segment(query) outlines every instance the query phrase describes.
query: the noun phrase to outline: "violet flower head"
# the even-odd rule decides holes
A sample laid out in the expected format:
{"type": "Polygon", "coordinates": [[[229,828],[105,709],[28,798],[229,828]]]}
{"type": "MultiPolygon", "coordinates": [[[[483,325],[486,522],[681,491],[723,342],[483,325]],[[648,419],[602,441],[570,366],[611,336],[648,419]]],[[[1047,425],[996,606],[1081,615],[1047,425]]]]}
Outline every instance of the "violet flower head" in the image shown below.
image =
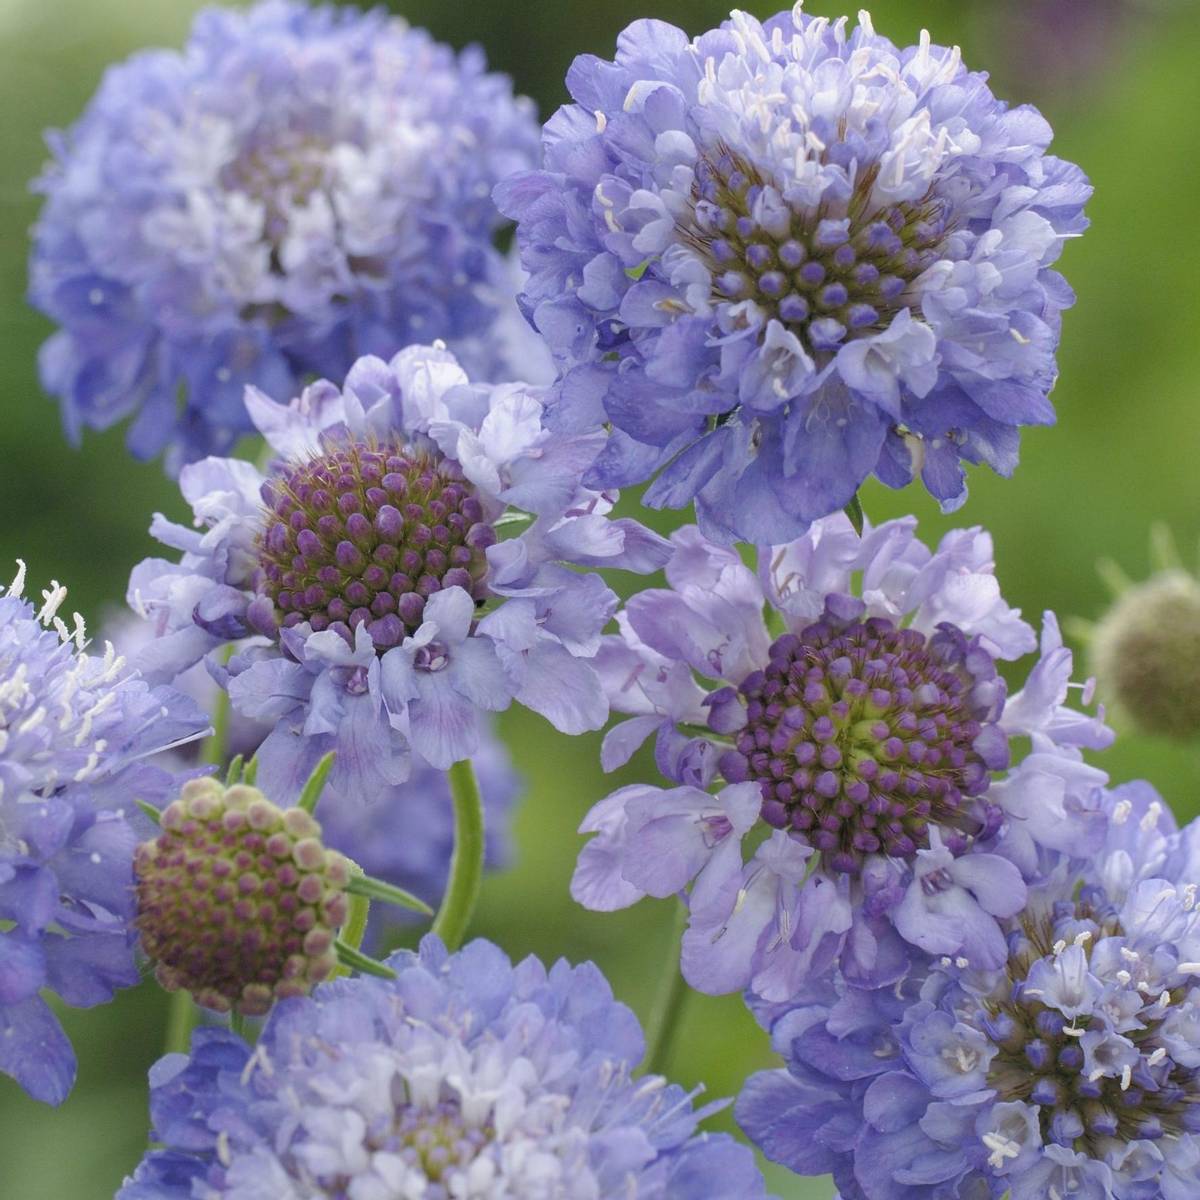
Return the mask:
{"type": "Polygon", "coordinates": [[[33,238],[31,302],[60,326],[41,351],[42,385],[59,400],[69,436],[131,418],[128,446],[141,459],[166,452],[168,469],[229,448],[252,428],[241,400],[246,384],[288,396],[314,375],[341,377],[361,354],[391,355],[407,345],[445,337],[480,378],[510,379],[506,342],[514,284],[511,268],[492,240],[506,224],[489,197],[496,182],[536,161],[537,121],[531,102],[513,95],[508,77],[490,73],[478,48],[458,54],[384,11],[267,0],[244,11],[213,7],[199,13],[184,51],[144,51],[109,71],[79,122],[50,138],[53,161],[35,185],[47,198],[33,238]]]}
{"type": "Polygon", "coordinates": [[[450,1196],[574,1200],[627,1196],[645,1200],[765,1200],[764,1184],[750,1149],[723,1134],[697,1133],[697,1123],[721,1105],[693,1109],[694,1096],[658,1077],[631,1078],[644,1051],[635,1015],[616,1000],[596,967],[559,962],[548,970],[534,957],[514,966],[495,945],[477,940],[452,956],[430,935],[417,953],[402,952],[388,960],[398,977],[391,981],[361,977],[320,986],[311,997],[283,1001],[272,1011],[255,1050],[225,1030],[199,1030],[189,1055],[166,1056],[151,1071],[151,1115],[160,1150],[151,1150],[118,1194],[119,1200],[179,1200],[218,1195],[229,1200],[305,1200],[334,1195],[437,1200],[450,1196]]]}
{"type": "Polygon", "coordinates": [[[1119,1200],[1135,1197],[1187,1200],[1200,1190],[1200,914],[1196,907],[1194,830],[1178,833],[1165,806],[1147,784],[1132,784],[1105,794],[1102,805],[1109,822],[1103,845],[1085,858],[1055,852],[1044,858],[1044,874],[1030,885],[1028,906],[1002,922],[1006,954],[1000,965],[982,971],[951,957],[920,960],[895,988],[863,991],[839,976],[833,986],[811,987],[784,1005],[754,1004],[787,1068],[752,1075],[737,1103],[738,1122],[767,1155],[802,1174],[833,1173],[843,1200],[932,1200],[936,1197],[1119,1200]]]}
{"type": "Polygon", "coordinates": [[[24,565],[12,586],[0,594],[0,1071],[13,1077],[34,1099],[60,1104],[73,1084],[76,1066],[74,1051],[42,992],[52,992],[68,1005],[87,1008],[110,1000],[115,990],[140,980],[132,952],[133,888],[132,857],[137,838],[135,799],[161,804],[177,786],[177,777],[149,761],[158,753],[205,735],[208,718],[185,697],[163,687],[148,687],[108,645],[103,655],[89,654],[82,620],[76,614],[72,630],[57,615],[66,590],[53,583],[37,609],[23,597],[24,565]]]}
{"type": "Polygon", "coordinates": [[[179,482],[196,515],[196,529],[156,518],[151,531],[183,556],[178,563],[150,558],[133,571],[127,598],[159,635],[138,657],[144,671],[171,680],[205,655],[238,712],[273,725],[259,751],[259,785],[280,804],[295,798],[321,755],[338,751],[330,788],[346,796],[377,795],[408,778],[410,751],[441,770],[477,751],[483,717],[517,700],[570,734],[602,726],[608,706],[592,660],[618,599],[598,575],[569,568],[607,566],[649,572],[664,563],[670,545],[633,520],[607,518],[616,496],[583,489],[578,481],[602,434],[561,435],[545,429],[537,388],[471,384],[453,356],[438,346],[408,348],[389,362],[367,357],[355,364],[341,388],[322,380],[285,406],[252,389],[245,403],[276,457],[263,471],[242,460],[210,458],[184,468],[179,482]],[[245,642],[225,668],[210,651],[245,642]]]}
{"type": "Polygon", "coordinates": [[[612,425],[612,435],[587,480],[599,487],[653,480],[645,501],[659,507],[695,506],[702,530],[714,540],[776,543],[798,536],[810,521],[843,508],[870,474],[897,488],[919,477],[948,510],[965,498],[964,463],[984,463],[1007,476],[1017,464],[1019,426],[1051,423],[1061,312],[1074,297],[1053,266],[1066,238],[1082,233],[1089,186],[1080,169],[1046,153],[1052,130],[1036,109],[1000,102],[954,50],[922,42],[902,50],[875,32],[866,13],[857,28],[802,13],[800,4],[762,23],[742,12],[694,40],[662,21],[636,21],[619,36],[614,62],[581,55],[567,74],[572,99],[544,127],[542,168],[507,179],[495,192],[501,208],[518,221],[518,239],[530,279],[521,298],[529,319],[547,339],[563,373],[554,418],[570,429],[612,425]]]}
{"type": "Polygon", "coordinates": [[[1000,921],[1017,913],[1045,852],[1098,846],[1106,825],[1095,796],[1106,775],[1083,761],[1081,749],[1106,746],[1112,735],[1100,720],[1066,705],[1072,664],[1052,614],[1046,614],[1039,656],[1020,691],[1010,697],[996,663],[1019,659],[1038,645],[1033,631],[1003,599],[993,571],[991,538],[980,529],[952,531],[932,551],[917,539],[911,517],[856,534],[845,515],[818,520],[797,542],[762,549],[758,573],[690,526],[674,534],[667,589],[647,589],[628,601],[597,659],[613,709],[632,715],[608,733],[601,753],[606,770],[620,766],[652,735],[659,770],[677,786],[624,788],[597,804],[581,828],[596,835],[581,854],[572,892],[587,907],[609,909],[687,889],[692,922],[683,944],[683,974],[698,989],[719,992],[749,987],[771,1000],[787,999],[805,976],[835,963],[856,983],[877,987],[903,976],[914,948],[996,967],[1005,957],[1000,921]],[[758,829],[772,834],[745,863],[741,842],[758,829]],[[990,847],[1002,831],[1009,851],[1002,859],[990,847]],[[1027,753],[1011,769],[1014,748],[1027,753]]]}

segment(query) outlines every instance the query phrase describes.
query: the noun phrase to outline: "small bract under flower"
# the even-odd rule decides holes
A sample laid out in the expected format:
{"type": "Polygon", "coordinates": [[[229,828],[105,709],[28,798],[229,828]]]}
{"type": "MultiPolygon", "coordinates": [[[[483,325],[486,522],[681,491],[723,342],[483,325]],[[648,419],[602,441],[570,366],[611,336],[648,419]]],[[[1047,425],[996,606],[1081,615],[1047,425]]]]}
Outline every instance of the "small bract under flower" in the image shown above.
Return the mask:
{"type": "Polygon", "coordinates": [[[67,1096],[75,1076],[75,1053],[42,992],[52,992],[68,1005],[87,1008],[110,1000],[115,990],[139,982],[133,951],[132,855],[137,838],[135,800],[163,802],[179,784],[175,775],[150,761],[160,752],[202,737],[209,720],[189,699],[165,687],[149,687],[108,644],[103,655],[90,654],[82,620],[76,615],[71,631],[57,614],[67,591],[52,583],[38,609],[23,597],[24,565],[13,585],[0,594],[0,1070],[16,1079],[35,1099],[58,1104],[67,1096]]]}
{"type": "Polygon", "coordinates": [[[1016,467],[1019,426],[1050,423],[1061,315],[1074,296],[1053,266],[1066,239],[1082,233],[1090,187],[1078,167],[1046,154],[1052,130],[1036,109],[1000,102],[954,50],[930,44],[899,48],[875,31],[866,12],[857,27],[804,14],[800,3],[762,23],[743,12],[694,39],[664,21],[638,20],[619,35],[614,62],[580,55],[566,77],[573,100],[544,126],[542,170],[517,174],[497,187],[497,202],[518,224],[518,239],[529,276],[521,301],[563,370],[554,418],[572,430],[611,423],[612,434],[588,479],[600,487],[652,480],[645,502],[662,508],[695,504],[700,526],[714,540],[777,543],[799,536],[808,522],[844,508],[870,474],[899,487],[919,476],[947,509],[966,497],[964,464],[984,462],[1006,476],[1016,467]]]}
{"type": "Polygon", "coordinates": [[[1104,747],[1112,737],[1102,722],[1066,707],[1071,663],[1052,614],[1045,618],[1040,657],[1021,692],[1010,698],[996,665],[1036,648],[1034,632],[1003,600],[994,574],[990,538],[981,529],[953,531],[932,552],[915,538],[913,519],[886,523],[859,536],[841,514],[817,521],[798,542],[761,550],[757,576],[734,552],[706,541],[693,526],[674,534],[667,590],[643,590],[619,613],[620,636],[606,638],[598,660],[612,707],[632,716],[607,734],[601,756],[607,770],[621,765],[652,734],[659,769],[679,787],[628,787],[599,802],[581,828],[597,835],[581,854],[572,893],[588,907],[608,909],[692,887],[682,967],[693,986],[716,992],[750,986],[772,1000],[785,999],[803,976],[838,959],[849,978],[875,986],[902,976],[912,946],[968,958],[977,965],[997,966],[1006,952],[997,921],[1019,912],[1040,848],[1094,845],[1105,827],[1092,796],[1105,775],[1081,761],[1080,747],[1104,747]],[[1000,859],[985,849],[1010,824],[1022,854],[1000,859]],[[775,831],[744,864],[741,842],[762,827],[775,831]],[[1032,751],[1004,777],[1015,742],[1032,751]]]}
{"type": "Polygon", "coordinates": [[[241,400],[247,383],[286,396],[313,375],[341,377],[358,357],[445,336],[481,378],[512,378],[512,267],[492,244],[504,224],[489,196],[496,182],[536,161],[537,125],[532,103],[513,96],[508,77],[490,73],[478,48],[458,54],[386,12],[268,0],[243,11],[213,7],[200,12],[184,50],[143,53],[111,69],[79,122],[49,139],[54,160],[37,184],[47,200],[34,234],[30,298],[62,327],[41,350],[42,384],[59,399],[70,436],[133,416],[128,445],[139,458],[167,452],[169,468],[229,449],[251,427],[241,400]]]}
{"type": "Polygon", "coordinates": [[[132,572],[128,600],[160,635],[138,658],[146,671],[168,680],[223,643],[245,642],[228,666],[213,665],[239,713],[274,723],[259,753],[262,786],[274,799],[293,799],[322,754],[338,751],[331,788],[349,796],[373,795],[407,778],[410,748],[442,770],[477,750],[481,717],[518,699],[570,734],[600,727],[608,714],[602,687],[590,660],[618,600],[599,575],[569,568],[610,566],[648,573],[664,563],[669,545],[633,520],[607,518],[616,496],[583,489],[578,480],[603,435],[562,435],[546,430],[537,388],[471,385],[455,359],[441,347],[415,347],[390,360],[361,359],[340,388],[323,380],[284,406],[251,389],[246,406],[277,457],[264,471],[237,459],[207,459],[183,469],[180,488],[195,510],[197,530],[156,519],[151,531],[184,554],[179,564],[151,558],[132,572]]]}
{"type": "Polygon", "coordinates": [[[155,964],[158,982],[169,991],[187,989],[198,1004],[218,1010],[261,1016],[276,998],[304,994],[336,968],[335,938],[348,913],[349,862],[339,853],[324,849],[319,823],[301,808],[279,809],[257,789],[239,784],[227,789],[211,778],[190,781],[161,815],[162,833],[137,847],[134,857],[137,899],[137,925],[143,950],[155,964]]]}
{"type": "Polygon", "coordinates": [[[153,1135],[165,1148],[151,1151],[119,1193],[119,1200],[191,1200],[219,1196],[229,1200],[315,1200],[319,1197],[521,1200],[766,1200],[763,1181],[749,1149],[723,1134],[697,1134],[696,1123],[721,1105],[694,1110],[693,1096],[657,1077],[631,1078],[644,1049],[633,1012],[617,1002],[597,968],[560,962],[549,970],[533,957],[514,967],[498,948],[478,940],[453,956],[431,936],[417,953],[398,953],[388,961],[398,974],[394,981],[360,978],[321,986],[312,997],[282,1002],[271,1014],[254,1051],[225,1030],[198,1030],[189,1055],[167,1056],[151,1072],[153,1135]]]}

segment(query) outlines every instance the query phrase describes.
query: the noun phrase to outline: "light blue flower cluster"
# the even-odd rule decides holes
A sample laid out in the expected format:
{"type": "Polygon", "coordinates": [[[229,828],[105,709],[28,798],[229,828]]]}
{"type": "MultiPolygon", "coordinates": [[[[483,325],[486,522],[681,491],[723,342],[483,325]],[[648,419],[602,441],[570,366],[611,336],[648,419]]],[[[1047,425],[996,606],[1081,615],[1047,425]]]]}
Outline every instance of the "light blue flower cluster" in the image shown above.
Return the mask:
{"type": "Polygon", "coordinates": [[[67,591],[52,583],[38,608],[23,597],[25,570],[23,564],[14,583],[0,595],[0,1067],[37,1099],[58,1105],[69,1092],[75,1077],[75,1052],[41,992],[49,991],[71,1006],[90,1007],[111,999],[115,990],[139,982],[132,949],[132,851],[139,835],[134,799],[161,801],[176,784],[176,777],[148,760],[160,752],[205,735],[209,721],[186,697],[165,687],[148,687],[108,645],[103,655],[89,654],[81,617],[69,628],[57,614],[67,591]]]}
{"type": "Polygon", "coordinates": [[[693,40],[663,21],[637,21],[619,36],[615,61],[579,56],[566,77],[573,100],[545,125],[542,167],[500,184],[497,202],[514,219],[529,279],[521,301],[561,365],[557,419],[570,429],[611,422],[614,431],[588,478],[597,486],[622,486],[654,478],[645,501],[656,508],[695,505],[702,529],[712,538],[777,544],[796,537],[809,521],[843,508],[870,474],[898,487],[918,476],[947,508],[966,498],[963,464],[983,462],[1006,476],[1016,467],[1019,426],[1049,423],[1061,311],[1074,297],[1053,266],[1066,238],[1082,232],[1089,185],[1077,167],[1047,154],[1051,128],[1031,106],[1008,108],[953,50],[930,44],[901,49],[875,32],[865,13],[857,28],[802,13],[800,4],[762,24],[744,12],[693,40]]]}
{"type": "Polygon", "coordinates": [[[269,795],[295,797],[321,755],[339,752],[330,785],[333,794],[375,794],[407,779],[412,751],[442,769],[476,752],[481,718],[518,700],[570,734],[601,727],[609,711],[591,659],[618,599],[598,575],[567,568],[607,566],[646,572],[661,566],[667,543],[633,520],[608,518],[614,497],[581,487],[580,476],[603,434],[556,436],[545,428],[537,391],[521,385],[471,385],[455,358],[438,347],[413,347],[390,360],[360,359],[340,389],[327,381],[312,385],[288,406],[248,391],[247,410],[277,457],[263,472],[243,460],[210,458],[184,468],[179,481],[200,528],[191,529],[156,518],[151,532],[183,555],[179,564],[152,558],[133,570],[129,601],[161,634],[139,661],[152,677],[172,678],[218,645],[250,639],[220,673],[236,711],[274,725],[259,751],[260,781],[269,795]]]}
{"type": "Polygon", "coordinates": [[[1026,900],[1022,869],[1043,850],[1097,846],[1105,827],[1094,796],[1105,775],[1082,760],[1082,748],[1103,748],[1112,738],[1102,721],[1066,706],[1072,663],[1052,613],[1045,616],[1039,656],[1020,691],[1010,697],[996,664],[1036,649],[1035,633],[1003,599],[993,569],[991,537],[979,529],[951,531],[933,552],[916,538],[913,519],[888,522],[859,536],[841,514],[818,521],[796,542],[761,549],[757,572],[689,526],[674,535],[666,588],[640,591],[617,616],[621,634],[605,638],[598,660],[612,708],[634,715],[610,731],[602,748],[605,767],[618,767],[652,734],[658,767],[676,786],[668,790],[640,784],[620,789],[594,807],[581,828],[596,835],[582,852],[572,891],[588,907],[606,910],[691,887],[682,968],[691,985],[712,993],[750,988],[769,1001],[785,1001],[808,977],[835,962],[860,986],[891,985],[907,973],[914,948],[998,967],[1006,954],[1000,922],[1021,910],[1026,900]],[[1023,854],[1001,859],[988,849],[998,830],[1010,829],[1023,854]],[[764,826],[770,834],[744,863],[742,842],[764,826]],[[1032,748],[1010,771],[1011,747],[1019,741],[1032,748]]]}
{"type": "Polygon", "coordinates": [[[152,1120],[163,1149],[150,1152],[118,1200],[171,1200],[218,1195],[233,1200],[335,1196],[429,1200],[452,1197],[584,1200],[625,1195],[643,1200],[755,1200],[766,1195],[751,1152],[726,1135],[696,1135],[696,1123],[713,1108],[694,1110],[692,1095],[656,1076],[632,1078],[644,1048],[634,1013],[616,1001],[596,967],[558,963],[548,970],[534,957],[514,966],[496,946],[478,940],[452,956],[431,936],[417,953],[400,953],[389,960],[398,977],[388,982],[364,978],[321,986],[313,997],[278,1004],[253,1050],[232,1034],[211,1029],[196,1034],[191,1055],[164,1058],[152,1072],[152,1120]]]}
{"type": "Polygon", "coordinates": [[[74,1073],[72,1052],[40,992],[91,1005],[136,979],[133,927],[165,984],[236,1015],[151,1072],[155,1141],[118,1200],[467,1200],[766,1200],[751,1150],[697,1124],[719,1108],[640,1069],[643,1035],[595,967],[512,962],[490,942],[462,943],[486,860],[503,861],[517,779],[490,722],[515,700],[570,736],[603,728],[603,768],[627,768],[648,742],[664,786],[633,781],[592,806],[570,892],[586,908],[613,911],[649,896],[683,901],[682,975],[697,991],[742,993],[787,1066],[750,1077],[735,1110],[749,1139],[798,1174],[832,1173],[843,1200],[1183,1200],[1200,1195],[1200,823],[1180,831],[1148,784],[1115,788],[1085,756],[1113,739],[1049,612],[1037,632],[1003,599],[987,532],[960,528],[926,546],[912,517],[872,525],[856,498],[868,476],[899,488],[919,477],[947,511],[966,499],[965,463],[1013,472],[1021,426],[1050,423],[1061,315],[1074,297],[1054,265],[1091,191],[1079,168],[1047,154],[1052,131],[1035,109],[1007,106],[951,50],[789,10],[762,23],[743,13],[695,39],[657,20],[626,28],[613,61],[579,57],[540,147],[530,108],[471,51],[459,57],[386,15],[268,0],[242,12],[203,12],[184,53],[145,54],[112,71],[78,126],[57,140],[32,262],[32,300],[59,323],[40,364],[72,434],[133,415],[130,448],[143,458],[165,450],[194,521],[153,520],[151,533],[173,553],[132,570],[132,672],[111,652],[98,659],[56,618],[60,588],[36,614],[16,586],[0,600],[0,1066],[41,1100],[61,1101],[74,1073]],[[196,737],[207,719],[167,684],[197,689],[222,726],[229,778],[188,783],[146,759],[196,737]],[[376,963],[361,950],[365,900],[386,899],[434,917],[420,948],[376,963]],[[696,511],[668,540],[615,510],[618,486],[648,482],[647,505],[696,511]],[[613,568],[666,581],[619,598],[601,571],[613,568]],[[135,799],[166,808],[156,837],[128,817],[135,799]],[[258,463],[225,455],[249,431],[267,442],[258,463]],[[521,264],[495,248],[505,217],[516,220],[521,264]],[[255,1046],[239,1023],[271,1009],[255,1046]]]}
{"type": "Polygon", "coordinates": [[[1045,851],[1027,905],[1004,921],[1006,956],[997,966],[948,957],[915,963],[897,987],[864,992],[840,978],[836,987],[802,988],[785,1005],[754,1004],[788,1068],[752,1076],[738,1103],[738,1121],[769,1155],[803,1174],[833,1172],[843,1200],[908,1200],[947,1196],[1011,1196],[1013,1200],[1148,1198],[1187,1200],[1200,1190],[1200,912],[1196,911],[1198,825],[1177,831],[1164,805],[1147,785],[1132,785],[1104,794],[1105,839],[1095,854],[1045,851]]]}
{"type": "Polygon", "coordinates": [[[504,222],[489,198],[496,182],[536,161],[537,124],[531,103],[513,97],[508,77],[488,73],[477,49],[457,55],[381,9],[370,12],[268,0],[243,12],[213,8],[200,13],[185,50],[146,52],[111,70],[79,123],[50,139],[54,160],[37,184],[47,201],[35,232],[30,292],[33,303],[62,327],[41,350],[42,383],[59,401],[70,436],[132,417],[128,446],[140,458],[167,451],[169,468],[228,448],[251,428],[241,398],[246,385],[289,396],[311,375],[341,377],[363,353],[391,355],[408,344],[446,337],[482,378],[504,375],[511,361],[494,323],[509,331],[513,270],[491,243],[504,222]]]}

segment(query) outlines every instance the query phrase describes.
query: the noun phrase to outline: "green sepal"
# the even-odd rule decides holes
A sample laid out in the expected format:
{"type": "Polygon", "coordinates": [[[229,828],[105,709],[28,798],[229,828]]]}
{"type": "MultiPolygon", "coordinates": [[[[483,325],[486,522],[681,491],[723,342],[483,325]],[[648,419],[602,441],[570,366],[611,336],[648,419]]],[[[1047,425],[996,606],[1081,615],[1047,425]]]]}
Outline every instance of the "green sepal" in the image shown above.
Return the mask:
{"type": "Polygon", "coordinates": [[[434,916],[434,910],[418,897],[405,890],[368,875],[360,874],[351,877],[345,889],[349,894],[362,896],[372,900],[403,907],[427,916],[434,916]]]}
{"type": "Polygon", "coordinates": [[[325,785],[326,780],[332,769],[336,755],[336,751],[329,751],[318,762],[305,784],[299,799],[297,806],[311,815],[315,810],[325,785]]]}
{"type": "Polygon", "coordinates": [[[861,537],[864,529],[864,513],[857,491],[844,510],[857,534],[861,537]]]}
{"type": "Polygon", "coordinates": [[[335,943],[336,952],[340,963],[347,968],[378,977],[388,979],[396,979],[396,973],[390,968],[351,946],[339,938],[335,943]]]}
{"type": "Polygon", "coordinates": [[[244,755],[238,754],[231,761],[228,768],[225,780],[226,787],[232,786],[238,783],[242,776],[244,761],[244,755]]]}
{"type": "Polygon", "coordinates": [[[156,825],[161,824],[161,814],[160,810],[148,802],[141,799],[135,799],[134,804],[156,825]]]}

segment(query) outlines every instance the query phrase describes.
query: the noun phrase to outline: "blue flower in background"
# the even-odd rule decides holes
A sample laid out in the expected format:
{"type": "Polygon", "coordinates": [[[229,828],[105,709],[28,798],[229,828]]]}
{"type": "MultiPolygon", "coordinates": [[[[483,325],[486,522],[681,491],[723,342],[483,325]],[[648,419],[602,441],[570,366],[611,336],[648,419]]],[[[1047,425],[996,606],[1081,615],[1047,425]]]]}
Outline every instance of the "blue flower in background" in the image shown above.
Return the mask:
{"type": "Polygon", "coordinates": [[[918,476],[947,509],[961,504],[966,492],[963,464],[984,462],[1006,476],[1016,467],[1020,425],[1050,423],[1061,312],[1074,298],[1053,264],[1066,238],[1081,233],[1090,187],[1078,167],[1046,154],[1052,130],[1036,109],[999,102],[955,50],[922,43],[902,50],[875,33],[865,14],[857,28],[802,14],[799,4],[763,24],[743,13],[691,42],[681,30],[659,21],[636,21],[619,38],[615,61],[579,56],[566,77],[572,99],[544,127],[542,170],[520,173],[498,186],[497,202],[514,219],[529,281],[521,299],[527,315],[548,341],[563,371],[555,418],[566,428],[592,428],[611,421],[613,434],[588,477],[594,486],[621,486],[654,478],[645,502],[661,508],[695,504],[701,527],[712,539],[775,543],[797,537],[809,522],[844,507],[871,473],[897,488],[918,476]]]}
{"type": "Polygon", "coordinates": [[[147,761],[161,751],[204,735],[208,718],[186,698],[164,687],[148,687],[109,646],[103,656],[88,655],[82,622],[77,615],[71,631],[56,614],[66,592],[56,584],[43,594],[44,604],[38,610],[23,597],[24,567],[0,602],[0,1070],[16,1079],[35,1099],[57,1104],[67,1096],[75,1077],[75,1053],[41,992],[50,991],[71,1006],[88,1007],[110,1000],[115,989],[138,983],[130,925],[134,914],[132,856],[137,839],[135,799],[164,803],[178,782],[175,776],[147,761]]]}
{"type": "Polygon", "coordinates": [[[110,70],[80,122],[50,139],[54,160],[37,184],[47,201],[36,229],[31,272],[31,301],[61,327],[41,350],[42,384],[59,400],[70,437],[132,417],[128,445],[139,458],[166,452],[169,468],[228,448],[251,427],[241,400],[247,383],[287,396],[313,375],[341,377],[363,353],[391,355],[407,344],[446,337],[480,378],[509,378],[512,363],[490,326],[511,307],[512,271],[491,240],[504,223],[489,195],[496,182],[536,160],[537,123],[531,102],[513,96],[508,77],[489,73],[477,48],[459,55],[387,13],[271,1],[245,11],[210,9],[200,13],[184,52],[147,51],[110,70]]]}
{"type": "Polygon", "coordinates": [[[221,1194],[229,1200],[340,1195],[435,1200],[448,1196],[577,1200],[624,1196],[645,1200],[756,1200],[766,1194],[751,1151],[725,1135],[696,1134],[697,1122],[720,1105],[694,1110],[691,1095],[657,1077],[631,1078],[644,1050],[635,1015],[615,999],[598,969],[559,962],[549,970],[533,957],[514,967],[497,947],[479,940],[452,956],[431,936],[420,949],[391,957],[396,981],[362,978],[322,985],[311,998],[284,1001],[274,1009],[254,1050],[225,1030],[201,1030],[195,1035],[190,1056],[168,1055],[151,1072],[151,1110],[155,1137],[165,1148],[150,1152],[119,1193],[119,1200],[169,1200],[221,1194]]]}
{"type": "Polygon", "coordinates": [[[545,429],[536,388],[471,384],[453,356],[438,347],[411,347],[389,362],[367,357],[355,364],[342,388],[320,381],[287,406],[248,391],[246,406],[277,457],[263,472],[242,460],[209,458],[183,469],[180,488],[196,514],[195,529],[155,518],[154,536],[183,555],[179,563],[149,558],[132,571],[128,599],[159,636],[137,658],[148,677],[169,681],[216,647],[250,638],[225,667],[210,654],[210,663],[240,713],[274,726],[259,750],[259,785],[281,804],[297,796],[320,755],[337,750],[330,788],[341,795],[375,796],[408,778],[410,751],[442,769],[476,752],[482,718],[517,699],[569,734],[601,727],[609,710],[592,661],[618,599],[598,575],[568,568],[608,566],[647,572],[660,568],[670,551],[667,542],[631,519],[607,519],[615,497],[581,488],[579,477],[604,435],[561,435],[545,429]]]}
{"type": "Polygon", "coordinates": [[[761,549],[758,573],[690,526],[674,534],[667,589],[643,589],[618,614],[620,635],[606,637],[597,661],[612,708],[632,715],[607,734],[601,753],[606,770],[621,766],[652,735],[658,768],[676,787],[629,786],[603,799],[587,816],[581,830],[596,835],[581,853],[571,891],[590,909],[619,909],[647,895],[667,897],[691,887],[681,967],[698,990],[721,993],[749,986],[769,1000],[785,1000],[811,975],[837,962],[854,983],[878,987],[903,977],[915,947],[996,968],[1006,955],[1000,921],[1019,912],[1043,851],[1098,847],[1106,826],[1096,798],[1106,775],[1083,761],[1081,749],[1106,747],[1112,735],[1103,722],[1066,706],[1072,663],[1052,613],[1045,616],[1039,656],[1020,691],[1010,697],[996,664],[1017,659],[1038,647],[1034,632],[1004,600],[995,577],[990,536],[980,529],[950,531],[933,552],[915,537],[915,518],[888,522],[859,536],[841,513],[816,522],[794,543],[761,549]],[[771,833],[744,862],[743,840],[766,830],[771,833]],[[991,848],[1001,831],[1009,849],[1003,858],[991,848]]]}
{"type": "Polygon", "coordinates": [[[843,1200],[925,1200],[929,1198],[1011,1196],[1013,1200],[1191,1199],[1200,1186],[1200,911],[1196,909],[1198,827],[1178,833],[1168,811],[1148,785],[1132,784],[1104,795],[1107,835],[1095,855],[1046,852],[1026,909],[1005,922],[1007,959],[992,970],[973,970],[948,957],[919,964],[898,987],[866,992],[838,979],[836,988],[804,988],[787,1005],[753,1003],[788,1068],[753,1075],[738,1101],[737,1120],[770,1157],[803,1174],[833,1173],[843,1200]]]}

